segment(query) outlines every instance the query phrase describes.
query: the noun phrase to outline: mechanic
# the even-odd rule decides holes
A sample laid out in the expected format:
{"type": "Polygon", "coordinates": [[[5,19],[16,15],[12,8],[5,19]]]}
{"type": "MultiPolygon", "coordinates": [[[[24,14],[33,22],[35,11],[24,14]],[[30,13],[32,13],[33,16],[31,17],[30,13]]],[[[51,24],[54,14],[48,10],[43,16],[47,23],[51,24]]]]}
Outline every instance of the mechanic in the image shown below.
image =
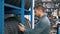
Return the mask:
{"type": "Polygon", "coordinates": [[[44,7],[42,5],[36,4],[34,8],[35,14],[39,19],[40,20],[36,23],[34,24],[36,24],[34,29],[28,28],[27,28],[24,26],[18,25],[20,30],[23,32],[25,33],[23,34],[49,34],[50,32],[50,28],[51,30],[50,26],[50,22],[48,18],[44,13],[46,13],[44,11],[44,7]]]}

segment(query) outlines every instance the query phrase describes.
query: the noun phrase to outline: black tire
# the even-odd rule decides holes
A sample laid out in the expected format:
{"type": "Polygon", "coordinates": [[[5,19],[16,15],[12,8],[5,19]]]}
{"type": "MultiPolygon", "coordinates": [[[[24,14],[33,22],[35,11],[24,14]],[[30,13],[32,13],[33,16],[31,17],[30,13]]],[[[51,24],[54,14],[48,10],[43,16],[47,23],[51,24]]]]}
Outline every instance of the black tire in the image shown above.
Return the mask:
{"type": "Polygon", "coordinates": [[[5,20],[4,27],[4,34],[18,34],[18,23],[17,19],[12,17],[13,18],[9,18],[5,20]]]}
{"type": "MultiPolygon", "coordinates": [[[[24,34],[24,32],[21,32],[18,27],[19,23],[18,19],[19,21],[19,19],[16,18],[18,17],[14,18],[16,17],[12,17],[5,19],[4,28],[4,34],[24,34]]],[[[25,26],[28,28],[30,28],[29,22],[30,21],[25,18],[25,26]]]]}

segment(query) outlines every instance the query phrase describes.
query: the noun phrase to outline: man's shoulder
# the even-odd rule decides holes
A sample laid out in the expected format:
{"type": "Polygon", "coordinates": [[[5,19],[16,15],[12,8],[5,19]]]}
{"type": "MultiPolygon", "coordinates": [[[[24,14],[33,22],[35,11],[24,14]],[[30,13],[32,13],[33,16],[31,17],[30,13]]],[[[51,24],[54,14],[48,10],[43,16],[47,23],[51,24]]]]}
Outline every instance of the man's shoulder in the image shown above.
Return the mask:
{"type": "Polygon", "coordinates": [[[48,20],[50,19],[46,16],[45,16],[41,19],[44,20],[48,20]]]}
{"type": "Polygon", "coordinates": [[[46,16],[44,16],[41,21],[43,23],[51,24],[50,23],[50,21],[48,17],[46,16]]]}

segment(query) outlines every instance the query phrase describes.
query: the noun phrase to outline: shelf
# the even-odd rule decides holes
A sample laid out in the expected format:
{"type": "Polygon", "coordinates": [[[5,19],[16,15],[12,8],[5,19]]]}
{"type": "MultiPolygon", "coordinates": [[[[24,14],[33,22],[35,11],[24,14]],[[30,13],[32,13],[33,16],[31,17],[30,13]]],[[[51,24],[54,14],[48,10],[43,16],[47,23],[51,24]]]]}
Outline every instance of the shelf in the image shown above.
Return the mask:
{"type": "MultiPolygon", "coordinates": [[[[4,6],[8,7],[13,8],[13,10],[7,11],[5,11],[5,14],[8,14],[6,13],[11,14],[21,14],[21,8],[15,6],[5,3],[4,6]]],[[[25,15],[29,15],[30,13],[30,11],[25,9],[25,15]]]]}
{"type": "MultiPolygon", "coordinates": [[[[20,7],[16,7],[16,6],[5,3],[4,2],[4,6],[9,7],[11,8],[20,10],[21,8],[20,7]]],[[[29,11],[27,10],[25,9],[25,11],[29,11]]]]}
{"type": "MultiPolygon", "coordinates": [[[[5,10],[5,14],[12,14],[21,15],[21,10],[13,9],[14,10],[6,11],[5,10]]],[[[24,14],[26,15],[30,15],[30,11],[25,11],[24,14]]]]}

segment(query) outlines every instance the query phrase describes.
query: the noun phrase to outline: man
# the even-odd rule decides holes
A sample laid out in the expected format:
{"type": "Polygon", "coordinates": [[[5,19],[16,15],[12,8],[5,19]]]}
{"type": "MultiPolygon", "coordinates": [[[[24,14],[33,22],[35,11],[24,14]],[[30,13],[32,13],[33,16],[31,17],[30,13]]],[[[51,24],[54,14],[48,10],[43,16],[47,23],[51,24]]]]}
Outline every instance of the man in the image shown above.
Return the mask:
{"type": "Polygon", "coordinates": [[[38,4],[37,5],[36,4],[34,8],[35,10],[35,15],[39,18],[39,22],[37,22],[34,29],[28,28],[27,28],[24,26],[19,25],[19,29],[23,32],[25,33],[23,34],[49,34],[50,32],[50,22],[48,18],[44,13],[44,7],[38,4]]]}

